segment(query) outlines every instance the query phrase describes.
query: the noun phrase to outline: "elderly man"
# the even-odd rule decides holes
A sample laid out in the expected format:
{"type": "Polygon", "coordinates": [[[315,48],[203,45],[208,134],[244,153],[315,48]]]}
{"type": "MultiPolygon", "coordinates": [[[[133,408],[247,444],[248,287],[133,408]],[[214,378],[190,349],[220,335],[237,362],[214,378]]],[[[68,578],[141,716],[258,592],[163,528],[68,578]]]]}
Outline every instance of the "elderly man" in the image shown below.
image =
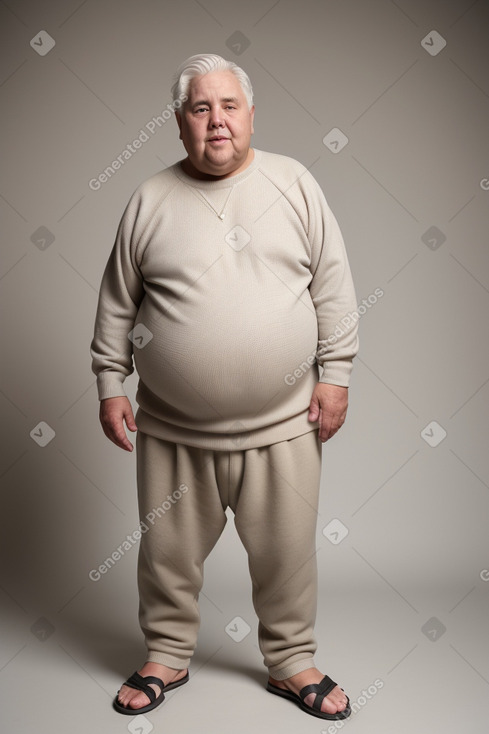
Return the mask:
{"type": "Polygon", "coordinates": [[[225,528],[227,506],[233,511],[236,529],[248,555],[260,649],[269,673],[267,691],[291,700],[308,713],[324,719],[345,719],[350,713],[349,700],[343,689],[316,667],[314,627],[317,599],[316,530],[322,444],[337,432],[346,418],[351,365],[358,348],[355,292],[339,226],[316,181],[303,165],[291,158],[250,148],[254,114],[251,83],[243,70],[217,55],[190,56],[177,71],[173,91],[178,126],[187,157],[141,183],[126,206],[102,281],[91,352],[100,402],[100,419],[106,436],[125,451],[134,449],[124,430],[136,431],[137,480],[141,538],[138,561],[139,619],[147,647],[146,663],[122,685],[113,703],[118,712],[132,715],[152,710],[164,700],[165,692],[186,683],[200,620],[197,601],[203,581],[203,563],[225,528]],[[133,356],[139,377],[136,421],[123,388],[123,379],[133,371],[133,356]]]}

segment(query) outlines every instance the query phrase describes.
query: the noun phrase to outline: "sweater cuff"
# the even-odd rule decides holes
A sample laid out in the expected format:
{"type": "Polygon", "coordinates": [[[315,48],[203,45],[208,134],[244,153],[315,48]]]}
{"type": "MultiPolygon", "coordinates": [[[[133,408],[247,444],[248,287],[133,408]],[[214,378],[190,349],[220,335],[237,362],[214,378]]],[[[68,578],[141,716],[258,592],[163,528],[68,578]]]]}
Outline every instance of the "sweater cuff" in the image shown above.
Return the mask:
{"type": "Polygon", "coordinates": [[[115,397],[126,396],[126,394],[122,384],[125,378],[123,374],[116,372],[106,371],[98,374],[97,379],[97,388],[99,401],[109,398],[115,397]]]}
{"type": "Polygon", "coordinates": [[[334,360],[325,362],[322,368],[322,372],[318,382],[346,387],[349,387],[350,377],[353,366],[353,360],[334,360]]]}

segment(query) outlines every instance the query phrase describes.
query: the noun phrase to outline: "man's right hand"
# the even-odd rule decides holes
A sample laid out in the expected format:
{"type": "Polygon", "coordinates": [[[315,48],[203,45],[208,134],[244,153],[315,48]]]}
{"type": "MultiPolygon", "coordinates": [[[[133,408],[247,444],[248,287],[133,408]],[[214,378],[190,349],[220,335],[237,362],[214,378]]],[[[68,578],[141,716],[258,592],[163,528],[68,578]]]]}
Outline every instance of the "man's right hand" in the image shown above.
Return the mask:
{"type": "Polygon", "coordinates": [[[127,397],[121,395],[120,397],[108,398],[101,401],[99,417],[105,435],[115,444],[119,447],[127,451],[133,451],[133,445],[128,439],[124,427],[124,421],[129,431],[135,431],[137,430],[131,405],[127,397]]]}

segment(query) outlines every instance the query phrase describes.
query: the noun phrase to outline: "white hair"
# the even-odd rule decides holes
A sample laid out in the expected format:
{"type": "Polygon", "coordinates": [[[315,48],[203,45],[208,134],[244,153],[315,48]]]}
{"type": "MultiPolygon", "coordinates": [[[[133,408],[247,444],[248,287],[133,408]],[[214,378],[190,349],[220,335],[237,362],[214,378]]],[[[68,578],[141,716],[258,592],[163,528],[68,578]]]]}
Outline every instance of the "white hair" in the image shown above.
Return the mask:
{"type": "Polygon", "coordinates": [[[173,101],[181,100],[188,95],[190,81],[196,76],[205,74],[215,71],[231,71],[237,78],[241,86],[247,101],[250,110],[253,104],[253,93],[251,83],[247,74],[238,66],[234,62],[226,60],[220,56],[215,54],[198,54],[190,57],[183,62],[178,68],[175,73],[174,80],[171,90],[173,101]]]}

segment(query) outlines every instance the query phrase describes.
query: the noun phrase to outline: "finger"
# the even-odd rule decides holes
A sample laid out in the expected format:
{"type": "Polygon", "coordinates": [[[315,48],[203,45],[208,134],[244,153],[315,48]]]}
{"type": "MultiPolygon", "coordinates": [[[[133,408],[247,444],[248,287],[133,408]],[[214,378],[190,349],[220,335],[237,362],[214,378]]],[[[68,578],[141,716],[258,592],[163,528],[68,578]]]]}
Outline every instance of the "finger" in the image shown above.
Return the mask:
{"type": "Polygon", "coordinates": [[[334,414],[331,419],[329,430],[327,438],[328,439],[334,436],[339,430],[342,426],[345,421],[346,417],[346,412],[341,414],[334,414]]]}
{"type": "Polygon", "coordinates": [[[331,426],[330,415],[322,410],[320,412],[320,438],[322,442],[326,442],[330,436],[331,426]]]}
{"type": "Polygon", "coordinates": [[[122,436],[116,436],[112,439],[113,443],[119,447],[120,448],[130,452],[133,450],[133,446],[131,442],[130,442],[125,434],[121,437],[122,436]]]}
{"type": "Polygon", "coordinates": [[[132,431],[136,431],[137,429],[137,425],[136,425],[133,413],[129,412],[124,416],[128,429],[132,431]]]}
{"type": "Polygon", "coordinates": [[[132,451],[133,447],[131,443],[124,432],[120,433],[120,432],[115,434],[114,439],[114,443],[121,448],[128,451],[132,451]]]}
{"type": "Polygon", "coordinates": [[[132,451],[133,447],[132,443],[129,441],[123,428],[118,429],[114,433],[114,438],[113,440],[116,445],[121,448],[128,451],[132,451]]]}
{"type": "Polygon", "coordinates": [[[313,398],[312,398],[310,403],[309,408],[308,420],[312,422],[318,419],[318,418],[320,411],[320,407],[318,401],[317,401],[313,398]]]}
{"type": "Polygon", "coordinates": [[[328,412],[322,412],[322,417],[320,435],[322,441],[324,442],[331,438],[339,429],[340,425],[337,414],[328,412]]]}
{"type": "Polygon", "coordinates": [[[128,439],[124,430],[122,422],[109,419],[103,422],[104,433],[114,444],[123,449],[129,451],[133,451],[133,446],[128,439]]]}

